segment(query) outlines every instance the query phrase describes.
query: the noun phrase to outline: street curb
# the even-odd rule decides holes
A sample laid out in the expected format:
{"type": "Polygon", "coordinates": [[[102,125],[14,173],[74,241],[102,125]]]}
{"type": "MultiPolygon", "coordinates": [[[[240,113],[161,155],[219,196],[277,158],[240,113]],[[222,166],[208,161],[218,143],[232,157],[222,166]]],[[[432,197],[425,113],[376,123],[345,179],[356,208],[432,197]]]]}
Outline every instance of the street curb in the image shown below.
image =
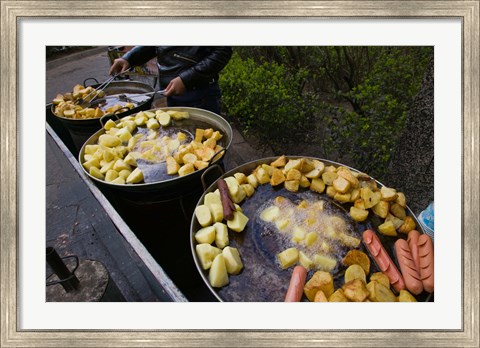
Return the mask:
{"type": "Polygon", "coordinates": [[[49,69],[53,69],[76,60],[104,52],[106,55],[107,51],[107,47],[109,46],[100,46],[87,50],[79,52],[73,53],[69,55],[55,59],[46,63],[46,68],[49,69]]]}

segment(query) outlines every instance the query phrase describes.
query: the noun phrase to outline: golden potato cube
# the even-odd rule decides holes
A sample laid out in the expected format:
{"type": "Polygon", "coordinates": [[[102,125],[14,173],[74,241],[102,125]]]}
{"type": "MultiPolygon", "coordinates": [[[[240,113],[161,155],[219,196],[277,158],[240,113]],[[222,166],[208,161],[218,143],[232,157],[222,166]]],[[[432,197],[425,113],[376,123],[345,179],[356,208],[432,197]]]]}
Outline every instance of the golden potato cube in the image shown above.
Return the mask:
{"type": "Polygon", "coordinates": [[[289,248],[277,254],[277,258],[283,270],[293,265],[298,262],[299,257],[299,253],[298,249],[294,248],[289,248]]]}
{"type": "Polygon", "coordinates": [[[275,167],[284,167],[286,164],[286,159],[285,155],[282,155],[270,164],[270,166],[275,167]]]}
{"type": "Polygon", "coordinates": [[[117,159],[119,160],[116,160],[112,168],[118,172],[119,172],[124,169],[126,169],[131,170],[131,166],[129,164],[125,163],[125,161],[121,159],[117,159]]]}
{"type": "Polygon", "coordinates": [[[369,293],[368,298],[373,302],[394,302],[396,301],[396,297],[390,289],[386,287],[382,284],[376,281],[370,281],[367,285],[366,287],[369,293]]]}
{"type": "Polygon", "coordinates": [[[280,210],[277,206],[273,205],[274,206],[270,206],[265,209],[260,213],[260,217],[263,221],[270,222],[274,221],[276,219],[280,216],[280,210]]]}
{"type": "Polygon", "coordinates": [[[344,282],[347,283],[355,279],[359,279],[366,283],[366,276],[365,272],[361,266],[357,264],[351,264],[346,270],[344,276],[344,282]]]}
{"type": "Polygon", "coordinates": [[[313,161],[307,158],[302,158],[300,161],[300,165],[298,169],[303,173],[307,173],[315,169],[315,165],[313,161]]]}
{"type": "Polygon", "coordinates": [[[180,168],[180,166],[176,160],[171,156],[167,156],[166,159],[167,174],[169,175],[173,175],[178,173],[178,171],[180,168]]]}
{"type": "Polygon", "coordinates": [[[210,225],[213,223],[213,219],[209,208],[205,205],[198,205],[195,209],[195,215],[199,223],[202,227],[205,227],[210,225]]]}
{"type": "Polygon", "coordinates": [[[390,282],[388,276],[381,272],[374,272],[370,277],[370,282],[375,281],[383,285],[388,288],[390,288],[390,282]]]}
{"type": "Polygon", "coordinates": [[[397,192],[397,197],[395,201],[396,203],[405,208],[406,208],[406,199],[405,194],[401,192],[397,192]]]}
{"type": "Polygon", "coordinates": [[[296,180],[300,181],[301,177],[302,177],[302,173],[297,169],[292,169],[288,171],[287,174],[286,180],[296,180]]]}
{"type": "Polygon", "coordinates": [[[102,180],[106,177],[102,174],[104,173],[101,173],[99,168],[94,166],[91,166],[89,170],[90,175],[102,180]]]}
{"type": "Polygon", "coordinates": [[[110,130],[112,127],[116,127],[116,123],[113,120],[109,119],[105,124],[103,128],[106,130],[110,130]]]}
{"type": "Polygon", "coordinates": [[[241,187],[245,192],[247,196],[247,197],[251,197],[255,192],[255,190],[251,184],[245,183],[247,184],[242,184],[241,187]]]}
{"type": "Polygon", "coordinates": [[[189,113],[185,111],[183,112],[179,111],[169,110],[168,112],[172,119],[176,120],[176,121],[184,119],[188,119],[189,117],[189,113]]]}
{"type": "Polygon", "coordinates": [[[310,186],[310,182],[306,176],[304,175],[302,175],[300,181],[300,186],[304,188],[309,188],[310,186]]]}
{"type": "Polygon", "coordinates": [[[360,194],[363,201],[366,209],[372,208],[374,206],[378,203],[379,203],[381,198],[381,194],[378,192],[374,192],[368,187],[363,187],[365,188],[361,188],[360,194]]]}
{"type": "Polygon", "coordinates": [[[126,183],[131,184],[139,183],[139,182],[143,181],[143,172],[139,169],[141,168],[135,168],[137,169],[133,170],[126,180],[126,183]]]}
{"type": "Polygon", "coordinates": [[[319,168],[315,168],[309,172],[305,173],[305,177],[306,177],[310,179],[319,178],[322,173],[322,170],[319,168]]]}
{"type": "Polygon", "coordinates": [[[99,168],[100,167],[100,163],[98,159],[97,158],[93,158],[83,163],[84,168],[89,171],[91,167],[95,167],[99,168]]]}
{"type": "Polygon", "coordinates": [[[306,254],[301,251],[299,251],[299,261],[298,259],[299,264],[303,266],[304,268],[308,270],[312,268],[313,264],[313,262],[306,254]]]}
{"type": "Polygon", "coordinates": [[[212,138],[209,138],[203,142],[203,145],[206,147],[213,149],[215,149],[216,145],[216,140],[212,138]]]}
{"type": "Polygon", "coordinates": [[[297,192],[299,188],[299,180],[288,180],[284,182],[284,185],[287,190],[293,192],[297,192]]]}
{"type": "Polygon", "coordinates": [[[179,176],[184,176],[194,172],[195,170],[194,165],[191,163],[187,163],[185,164],[179,168],[178,173],[179,176]]]}
{"type": "Polygon", "coordinates": [[[332,197],[330,198],[334,198],[337,193],[333,186],[327,186],[326,191],[327,196],[332,197]]]}
{"type": "Polygon", "coordinates": [[[372,211],[378,216],[382,218],[386,218],[389,213],[390,205],[390,203],[382,200],[383,201],[378,202],[375,206],[372,207],[372,211]]]}
{"type": "Polygon", "coordinates": [[[108,171],[107,172],[105,176],[105,180],[106,182],[110,182],[116,179],[119,175],[117,171],[112,169],[108,171]]]}
{"type": "Polygon", "coordinates": [[[326,296],[328,297],[332,295],[334,291],[334,287],[333,278],[331,274],[327,272],[323,271],[316,271],[310,279],[306,283],[304,287],[304,293],[306,297],[307,297],[309,301],[314,301],[315,296],[318,291],[323,291],[326,296]]]}
{"type": "Polygon", "coordinates": [[[276,186],[281,184],[285,182],[285,176],[283,173],[283,171],[277,168],[274,168],[270,181],[271,186],[276,186]]]}
{"type": "Polygon", "coordinates": [[[328,296],[328,301],[331,302],[348,302],[348,300],[345,296],[342,289],[340,288],[339,287],[329,298],[328,296]]]}
{"type": "Polygon", "coordinates": [[[225,260],[223,254],[218,254],[214,259],[210,268],[209,273],[209,282],[212,287],[222,287],[228,285],[229,281],[227,269],[225,264],[225,260]]]}
{"type": "Polygon", "coordinates": [[[195,136],[194,141],[199,142],[201,143],[203,139],[204,135],[204,129],[197,128],[195,131],[195,136]]]}
{"type": "Polygon", "coordinates": [[[355,206],[351,206],[350,209],[350,215],[352,218],[352,219],[356,221],[361,222],[366,220],[369,214],[369,211],[367,210],[356,208],[355,206]]]}
{"type": "Polygon", "coordinates": [[[155,118],[149,118],[147,122],[147,128],[152,129],[152,130],[160,128],[160,124],[158,122],[155,118]]]}
{"type": "Polygon", "coordinates": [[[122,140],[117,137],[109,134],[104,134],[99,137],[99,144],[108,147],[115,147],[121,144],[122,140]]]}
{"type": "Polygon", "coordinates": [[[164,127],[169,126],[171,123],[171,118],[169,114],[164,112],[165,113],[157,114],[156,113],[156,118],[157,120],[163,128],[164,127]]]}
{"type": "Polygon", "coordinates": [[[408,291],[406,290],[400,290],[400,292],[398,298],[398,302],[417,302],[416,298],[408,291]]]}
{"type": "Polygon", "coordinates": [[[236,211],[232,213],[234,216],[232,220],[227,220],[227,225],[229,229],[235,232],[242,232],[245,228],[249,220],[250,219],[246,216],[240,211],[236,211]]]}
{"type": "Polygon", "coordinates": [[[251,174],[247,176],[248,183],[254,187],[255,188],[257,188],[259,184],[258,181],[258,180],[255,174],[251,174]]]}
{"type": "Polygon", "coordinates": [[[356,264],[362,267],[362,268],[366,275],[368,275],[370,271],[370,266],[371,264],[368,255],[361,251],[356,249],[352,249],[354,250],[349,250],[343,259],[342,262],[344,265],[349,266],[356,264]]]}
{"type": "Polygon", "coordinates": [[[218,248],[206,243],[202,243],[204,244],[199,244],[195,245],[196,253],[200,262],[201,267],[205,270],[209,269],[211,266],[214,259],[217,255],[221,254],[222,251],[218,248]]]}
{"type": "Polygon", "coordinates": [[[124,178],[120,176],[117,177],[117,178],[111,181],[112,184],[116,184],[123,185],[126,183],[125,178],[124,178]]]}
{"type": "Polygon", "coordinates": [[[341,167],[337,169],[337,175],[345,179],[350,182],[352,187],[356,189],[359,185],[359,181],[351,171],[351,170],[345,167],[341,167]]]}
{"type": "Polygon", "coordinates": [[[314,256],[314,262],[316,265],[318,269],[329,272],[335,268],[337,264],[337,262],[335,259],[325,255],[319,254],[318,254],[314,256]]]}
{"type": "Polygon", "coordinates": [[[406,213],[405,208],[400,205],[396,203],[394,203],[390,205],[390,212],[396,217],[400,219],[405,220],[406,216],[406,213]]]}
{"type": "Polygon", "coordinates": [[[243,263],[242,263],[240,255],[237,248],[229,247],[231,246],[227,246],[223,249],[222,253],[224,257],[225,264],[227,269],[227,273],[230,274],[235,275],[239,273],[243,268],[243,263]]]}
{"type": "Polygon", "coordinates": [[[416,224],[413,218],[409,216],[406,216],[404,222],[399,228],[399,232],[407,234],[412,230],[413,230],[416,228],[416,224]]]}
{"type": "Polygon", "coordinates": [[[351,190],[350,194],[351,194],[350,198],[350,202],[354,202],[359,199],[361,198],[360,195],[360,189],[355,188],[351,190]]]}
{"type": "Polygon", "coordinates": [[[387,221],[382,224],[378,226],[378,231],[383,234],[389,236],[397,236],[397,233],[394,225],[393,225],[392,221],[387,221]]]}
{"type": "Polygon", "coordinates": [[[307,233],[305,237],[305,245],[308,247],[312,246],[318,239],[318,235],[317,233],[312,231],[312,232],[307,233]]]}
{"type": "Polygon", "coordinates": [[[345,193],[350,190],[351,186],[351,183],[344,178],[340,176],[337,177],[337,178],[333,180],[333,186],[337,192],[341,193],[345,193]]]}
{"type": "Polygon", "coordinates": [[[208,244],[212,244],[215,239],[216,235],[216,231],[214,227],[215,226],[209,226],[202,228],[196,232],[194,236],[196,241],[200,244],[204,243],[208,244]]]}
{"type": "Polygon", "coordinates": [[[367,208],[365,207],[364,200],[362,198],[358,198],[360,199],[355,200],[354,205],[354,207],[359,209],[366,210],[367,208]]]}
{"type": "Polygon", "coordinates": [[[328,302],[328,300],[326,296],[322,290],[318,290],[314,298],[314,302],[328,302]]]}
{"type": "Polygon", "coordinates": [[[294,228],[292,232],[292,242],[295,243],[299,243],[305,239],[306,233],[305,229],[304,229],[301,227],[298,226],[294,228]]]}
{"type": "Polygon", "coordinates": [[[218,248],[222,249],[228,245],[229,245],[228,226],[221,222],[216,222],[213,226],[215,229],[215,243],[218,248]]]}
{"type": "Polygon", "coordinates": [[[323,193],[325,189],[325,184],[322,179],[318,178],[313,178],[310,185],[310,190],[315,191],[313,192],[323,193]]]}
{"type": "Polygon", "coordinates": [[[349,192],[341,194],[343,193],[336,192],[333,198],[337,201],[342,203],[346,203],[350,202],[351,196],[349,192]]]}
{"type": "Polygon", "coordinates": [[[355,248],[359,246],[361,242],[362,241],[358,238],[348,235],[344,233],[340,233],[338,236],[338,238],[342,244],[346,246],[355,248]]]}
{"type": "Polygon", "coordinates": [[[244,184],[248,183],[247,177],[244,173],[238,172],[234,174],[235,179],[236,179],[239,184],[244,184]]]}
{"type": "Polygon", "coordinates": [[[256,176],[259,183],[259,184],[263,184],[262,185],[267,183],[270,182],[270,177],[268,174],[268,173],[264,168],[260,167],[256,172],[256,176]]]}
{"type": "MultiPolygon", "coordinates": [[[[135,167],[137,167],[137,163],[135,158],[132,155],[128,154],[123,160],[126,164],[135,167]]],[[[126,169],[130,169],[128,168],[123,168],[126,169]]]]}
{"type": "Polygon", "coordinates": [[[286,163],[284,168],[286,173],[292,169],[299,169],[301,165],[301,160],[299,159],[291,159],[286,163]]]}
{"type": "Polygon", "coordinates": [[[322,175],[322,179],[324,183],[328,186],[334,185],[333,184],[334,180],[338,177],[338,174],[336,172],[332,171],[325,171],[322,175]]]}
{"type": "Polygon", "coordinates": [[[131,170],[125,169],[124,169],[119,172],[119,177],[123,178],[125,181],[131,173],[131,170]]]}
{"type": "Polygon", "coordinates": [[[356,302],[362,302],[369,298],[369,294],[370,294],[365,284],[365,282],[359,279],[355,279],[343,285],[342,289],[345,296],[349,301],[356,302]]]}
{"type": "Polygon", "coordinates": [[[387,201],[387,202],[391,201],[395,201],[398,196],[395,189],[386,187],[387,186],[382,186],[380,192],[382,201],[387,201]]]}

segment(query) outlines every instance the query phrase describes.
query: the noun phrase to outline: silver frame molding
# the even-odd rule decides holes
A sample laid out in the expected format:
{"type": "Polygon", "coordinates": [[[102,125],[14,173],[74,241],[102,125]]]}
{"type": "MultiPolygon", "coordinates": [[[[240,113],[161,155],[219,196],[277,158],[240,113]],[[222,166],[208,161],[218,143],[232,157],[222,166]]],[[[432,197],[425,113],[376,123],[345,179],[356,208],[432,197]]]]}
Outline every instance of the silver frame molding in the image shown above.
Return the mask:
{"type": "Polygon", "coordinates": [[[0,120],[1,158],[0,175],[0,295],[1,299],[0,320],[0,347],[112,347],[116,346],[155,347],[163,346],[170,347],[190,346],[203,347],[250,347],[254,346],[271,347],[355,346],[382,347],[480,347],[479,302],[480,295],[479,278],[479,228],[480,224],[479,193],[479,148],[480,112],[479,43],[480,25],[479,0],[467,1],[434,0],[430,1],[261,1],[91,1],[1,1],[0,120]],[[68,18],[107,17],[149,17],[206,18],[293,18],[297,17],[328,18],[460,18],[463,24],[462,67],[462,103],[463,107],[462,132],[462,235],[463,325],[461,330],[449,331],[327,331],[272,331],[262,330],[244,331],[240,330],[218,331],[91,331],[21,330],[17,329],[17,268],[18,256],[17,243],[19,206],[17,201],[18,181],[18,142],[17,121],[18,80],[17,23],[24,17],[59,17],[68,18]]]}

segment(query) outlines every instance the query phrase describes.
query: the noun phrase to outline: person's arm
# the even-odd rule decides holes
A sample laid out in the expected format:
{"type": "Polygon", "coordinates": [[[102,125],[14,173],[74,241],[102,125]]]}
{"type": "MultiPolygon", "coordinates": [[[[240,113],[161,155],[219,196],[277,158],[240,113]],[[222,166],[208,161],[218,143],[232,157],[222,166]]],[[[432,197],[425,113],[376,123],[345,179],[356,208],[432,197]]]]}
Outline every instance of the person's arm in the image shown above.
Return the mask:
{"type": "Polygon", "coordinates": [[[206,81],[214,77],[226,66],[230,59],[232,55],[232,48],[227,46],[223,46],[221,47],[216,47],[212,50],[211,54],[207,56],[195,65],[188,69],[180,73],[179,76],[188,90],[190,88],[200,81],[206,81]]]}
{"type": "Polygon", "coordinates": [[[143,65],[151,59],[156,57],[156,46],[136,46],[122,56],[122,57],[115,59],[110,69],[109,74],[113,74],[121,72],[127,70],[129,67],[143,65]]]}

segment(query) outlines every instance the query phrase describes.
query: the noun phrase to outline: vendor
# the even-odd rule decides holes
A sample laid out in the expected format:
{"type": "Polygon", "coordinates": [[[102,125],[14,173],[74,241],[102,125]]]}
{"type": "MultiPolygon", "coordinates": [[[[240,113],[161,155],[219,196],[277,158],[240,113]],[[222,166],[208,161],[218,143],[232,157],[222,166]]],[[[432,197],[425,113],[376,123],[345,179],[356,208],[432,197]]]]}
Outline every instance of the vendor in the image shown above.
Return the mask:
{"type": "Polygon", "coordinates": [[[224,46],[136,46],[120,58],[115,59],[109,71],[110,75],[126,71],[129,67],[142,65],[156,56],[159,73],[159,88],[164,90],[163,94],[167,97],[167,105],[170,107],[174,106],[193,107],[205,109],[220,114],[220,108],[219,104],[221,93],[218,83],[218,73],[226,66],[232,55],[232,48],[224,46]]]}

